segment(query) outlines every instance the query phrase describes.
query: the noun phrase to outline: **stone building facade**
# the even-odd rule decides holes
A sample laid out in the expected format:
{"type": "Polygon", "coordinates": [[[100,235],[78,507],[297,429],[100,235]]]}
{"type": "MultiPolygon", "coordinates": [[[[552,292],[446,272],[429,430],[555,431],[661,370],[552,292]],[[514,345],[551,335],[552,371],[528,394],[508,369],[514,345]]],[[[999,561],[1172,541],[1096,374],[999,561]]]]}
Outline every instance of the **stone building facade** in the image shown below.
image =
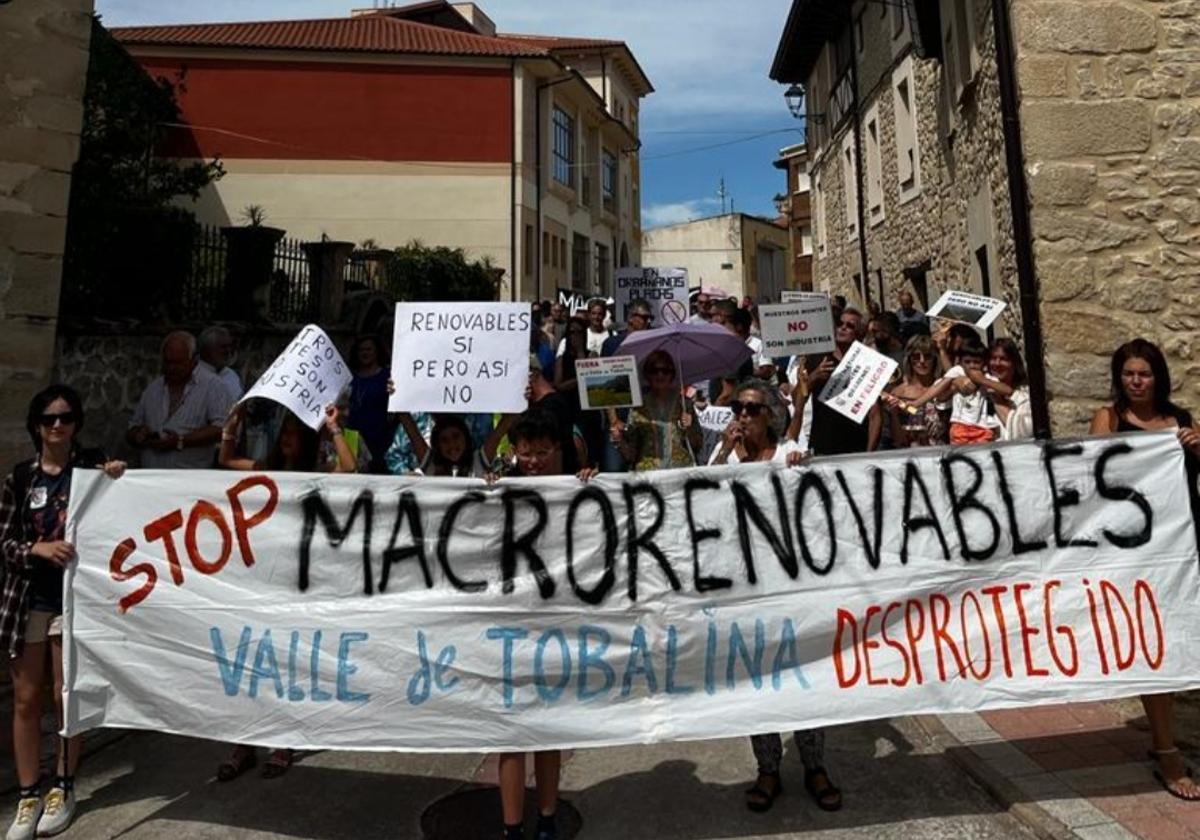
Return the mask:
{"type": "Polygon", "coordinates": [[[1080,434],[1095,407],[1109,396],[1108,358],[1119,343],[1142,334],[1165,348],[1185,405],[1200,408],[1200,315],[1200,138],[1200,2],[1193,0],[919,0],[891,3],[796,0],[771,74],[776,80],[801,82],[806,90],[815,247],[815,286],[892,307],[899,290],[910,288],[925,305],[948,287],[1004,298],[1009,305],[997,329],[1021,341],[1035,328],[1045,351],[1026,359],[1044,373],[1054,433],[1080,434]],[[1006,160],[996,8],[1002,8],[1012,44],[1019,135],[1012,138],[1024,166],[1010,174],[1006,160]],[[1017,240],[1010,189],[1018,181],[1029,193],[1021,212],[1032,232],[1025,244],[1017,240]],[[1019,279],[1018,249],[1031,253],[1032,272],[1023,285],[1019,279]],[[863,194],[861,223],[857,218],[859,183],[863,194]],[[1033,303],[1021,309],[1022,290],[1033,303]]]}
{"type": "Polygon", "coordinates": [[[1017,44],[1024,154],[1030,183],[1031,213],[1045,337],[1047,371],[1057,429],[1077,432],[1108,391],[1108,356],[1118,343],[1141,335],[1157,342],[1166,351],[1180,403],[1194,411],[1200,409],[1200,1],[1160,2],[1153,0],[1013,0],[1013,21],[1017,44]]]}
{"type": "Polygon", "coordinates": [[[23,424],[30,397],[49,382],[53,363],[71,170],[77,158],[91,29],[92,0],[24,0],[0,6],[0,466],[3,472],[18,458],[27,457],[31,447],[23,424]]]}
{"type": "Polygon", "coordinates": [[[789,235],[788,250],[789,254],[788,287],[792,289],[813,290],[813,248],[811,206],[811,180],[808,170],[807,147],[803,143],[780,149],[773,166],[784,171],[786,175],[786,189],[774,198],[780,213],[780,222],[788,227],[789,235]]]}

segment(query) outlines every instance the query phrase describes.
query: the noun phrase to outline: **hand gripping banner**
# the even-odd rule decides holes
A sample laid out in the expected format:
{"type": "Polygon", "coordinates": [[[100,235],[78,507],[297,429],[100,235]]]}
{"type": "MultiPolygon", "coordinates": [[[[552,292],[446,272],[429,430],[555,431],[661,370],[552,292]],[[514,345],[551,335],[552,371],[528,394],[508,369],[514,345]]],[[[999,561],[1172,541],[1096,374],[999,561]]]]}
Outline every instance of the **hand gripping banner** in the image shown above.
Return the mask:
{"type": "Polygon", "coordinates": [[[765,464],[600,477],[585,485],[572,478],[482,481],[272,473],[134,471],[115,481],[93,472],[77,473],[69,514],[79,554],[67,582],[67,732],[102,726],[139,728],[278,747],[445,751],[580,747],[733,736],[917,713],[953,712],[1169,691],[1200,686],[1197,550],[1181,448],[1171,434],[1138,434],[1081,441],[920,450],[825,459],[795,470],[765,464]]]}

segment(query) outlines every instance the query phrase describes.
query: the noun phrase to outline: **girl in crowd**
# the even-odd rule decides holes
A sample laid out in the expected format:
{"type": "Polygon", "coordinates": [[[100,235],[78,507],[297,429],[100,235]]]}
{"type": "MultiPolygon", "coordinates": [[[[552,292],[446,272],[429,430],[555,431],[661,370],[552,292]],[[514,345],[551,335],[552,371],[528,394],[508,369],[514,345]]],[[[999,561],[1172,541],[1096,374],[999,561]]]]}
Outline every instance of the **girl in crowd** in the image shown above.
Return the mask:
{"type": "Polygon", "coordinates": [[[1033,437],[1033,424],[1027,373],[1019,351],[1014,341],[1008,338],[997,338],[989,348],[988,373],[1013,391],[1008,396],[998,391],[993,393],[992,400],[999,425],[999,440],[1014,440],[1029,439],[1033,437]]]}
{"type": "Polygon", "coordinates": [[[70,824],[75,808],[73,781],[80,758],[81,738],[60,739],[55,768],[55,780],[43,800],[40,794],[41,714],[49,667],[58,722],[63,723],[62,598],[64,567],[76,557],[73,545],[65,539],[65,524],[74,468],[100,468],[112,479],[124,473],[125,463],[107,460],[100,450],[82,448],[77,438],[84,421],[82,401],[74,389],[55,384],[35,395],[28,408],[26,426],[37,456],[18,464],[5,479],[0,504],[0,546],[6,569],[0,605],[0,643],[9,656],[14,702],[13,743],[20,792],[16,815],[7,833],[7,840],[18,840],[61,833],[70,824]]]}
{"type": "MultiPolygon", "coordinates": [[[[331,404],[325,408],[325,424],[320,432],[313,431],[290,411],[286,412],[275,444],[265,462],[237,456],[236,447],[247,404],[241,403],[231,411],[223,429],[218,460],[221,468],[244,471],[277,470],[281,471],[354,473],[357,469],[356,459],[346,442],[340,425],[338,408],[331,404]],[[331,442],[336,457],[331,467],[323,452],[323,444],[331,442]]],[[[217,779],[222,782],[231,781],[255,766],[258,754],[253,746],[236,745],[229,759],[218,766],[217,779]]],[[[274,750],[261,771],[262,777],[268,779],[280,777],[291,767],[294,756],[293,749],[282,748],[274,750]]]]}
{"type": "Polygon", "coordinates": [[[400,426],[408,437],[414,454],[420,465],[416,472],[428,476],[484,478],[495,456],[501,439],[504,435],[504,424],[489,435],[481,447],[475,448],[473,436],[463,414],[435,414],[428,444],[423,432],[409,412],[398,413],[400,426]]]}
{"type": "MultiPolygon", "coordinates": [[[[1170,374],[1163,354],[1154,343],[1138,338],[1119,347],[1112,357],[1111,374],[1112,404],[1099,409],[1091,421],[1090,434],[1101,435],[1122,432],[1153,431],[1175,429],[1185,452],[1190,504],[1200,540],[1200,499],[1197,494],[1197,479],[1200,474],[1200,434],[1190,413],[1172,402],[1170,374]]],[[[1155,776],[1167,791],[1176,797],[1190,801],[1200,800],[1200,789],[1175,742],[1173,734],[1173,695],[1143,695],[1141,699],[1151,731],[1152,755],[1158,765],[1155,776]]]]}
{"type": "Polygon", "coordinates": [[[931,401],[918,408],[906,409],[902,407],[907,401],[916,402],[935,384],[939,369],[938,358],[932,339],[926,335],[918,335],[910,338],[904,350],[903,381],[888,394],[892,399],[884,402],[895,407],[889,412],[893,440],[897,448],[944,445],[949,441],[944,414],[946,405],[931,401]]]}
{"type": "MultiPolygon", "coordinates": [[[[543,409],[531,408],[516,420],[508,434],[515,457],[515,465],[506,475],[516,477],[538,477],[564,474],[562,446],[563,435],[557,416],[543,409]]],[[[526,772],[525,752],[502,753],[499,757],[499,779],[504,827],[503,840],[524,840],[523,827],[526,772]]],[[[555,819],[561,768],[561,750],[542,750],[534,753],[538,820],[538,840],[554,840],[558,837],[555,819]]],[[[586,467],[577,473],[577,479],[586,482],[597,474],[594,468],[586,467]]],[[[490,484],[499,479],[494,473],[486,476],[490,484]]]]}
{"type": "Polygon", "coordinates": [[[634,471],[641,471],[696,466],[696,453],[703,444],[701,431],[692,401],[682,399],[673,359],[666,351],[656,351],[646,358],[642,366],[642,380],[646,385],[643,395],[643,406],[631,409],[626,425],[612,427],[612,438],[623,458],[634,471]]]}
{"type": "MultiPolygon", "coordinates": [[[[576,361],[598,355],[600,350],[592,351],[589,346],[595,331],[589,328],[589,320],[574,315],[568,322],[563,351],[557,360],[554,383],[556,390],[568,405],[568,409],[582,433],[587,449],[586,464],[597,463],[603,450],[604,436],[601,411],[581,411],[576,372],[576,361]]],[[[598,311],[595,305],[589,307],[589,317],[594,327],[603,305],[601,301],[598,311]]]]}
{"type": "Polygon", "coordinates": [[[371,473],[387,473],[385,456],[392,441],[392,434],[387,415],[387,382],[390,376],[381,342],[374,336],[367,335],[358,337],[352,347],[348,362],[354,374],[350,391],[350,427],[360,432],[372,457],[371,473]]]}

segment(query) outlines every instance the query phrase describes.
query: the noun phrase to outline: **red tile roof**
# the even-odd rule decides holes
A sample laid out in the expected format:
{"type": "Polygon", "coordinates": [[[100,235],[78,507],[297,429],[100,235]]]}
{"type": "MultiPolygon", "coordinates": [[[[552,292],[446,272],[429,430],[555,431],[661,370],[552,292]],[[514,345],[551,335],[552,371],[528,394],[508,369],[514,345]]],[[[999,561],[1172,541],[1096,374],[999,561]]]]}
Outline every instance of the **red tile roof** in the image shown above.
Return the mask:
{"type": "Polygon", "coordinates": [[[551,50],[588,49],[610,47],[624,47],[625,43],[618,40],[562,36],[554,36],[513,33],[497,33],[496,37],[512,41],[521,42],[551,50]]]}
{"type": "MultiPolygon", "coordinates": [[[[511,57],[547,57],[553,47],[525,36],[521,38],[495,37],[448,29],[382,15],[362,15],[346,18],[234,23],[216,23],[114,28],[110,32],[122,43],[128,45],[183,46],[370,52],[511,57]]],[[[581,39],[568,39],[573,43],[581,39]]]]}

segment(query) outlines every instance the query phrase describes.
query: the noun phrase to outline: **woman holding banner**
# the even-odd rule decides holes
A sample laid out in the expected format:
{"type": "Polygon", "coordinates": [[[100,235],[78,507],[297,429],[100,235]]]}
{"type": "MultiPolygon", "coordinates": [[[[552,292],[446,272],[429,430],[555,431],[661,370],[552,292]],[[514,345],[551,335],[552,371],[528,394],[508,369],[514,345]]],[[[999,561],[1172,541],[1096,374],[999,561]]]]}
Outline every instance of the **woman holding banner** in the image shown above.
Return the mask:
{"type": "MultiPolygon", "coordinates": [[[[244,471],[278,470],[283,471],[352,473],[357,471],[357,461],[345,439],[339,423],[339,410],[332,403],[325,408],[325,424],[320,432],[312,430],[290,411],[286,412],[275,444],[265,462],[236,455],[236,444],[246,411],[246,403],[241,403],[231,411],[223,429],[218,460],[221,468],[244,471]],[[325,453],[330,442],[336,457],[331,462],[325,453]]],[[[232,755],[217,767],[217,780],[223,782],[234,780],[257,764],[257,753],[253,746],[235,745],[232,755]]],[[[264,779],[277,778],[287,772],[293,762],[294,750],[283,748],[274,751],[260,772],[264,779]]]]}
{"type": "MultiPolygon", "coordinates": [[[[1200,498],[1197,494],[1197,480],[1200,475],[1200,433],[1190,412],[1172,402],[1170,373],[1161,349],[1140,337],[1116,349],[1111,362],[1111,387],[1113,403],[1096,411],[1089,432],[1094,435],[1144,431],[1175,430],[1184,449],[1191,509],[1200,541],[1200,498]]],[[[1173,694],[1141,695],[1151,734],[1152,746],[1150,755],[1157,763],[1155,777],[1172,796],[1189,801],[1200,801],[1200,789],[1175,742],[1173,732],[1173,694]]]]}
{"type": "Polygon", "coordinates": [[[0,612],[0,643],[9,654],[14,703],[13,742],[19,789],[17,812],[6,836],[8,840],[18,840],[60,833],[68,827],[75,809],[73,781],[80,757],[80,736],[60,740],[54,780],[43,801],[40,794],[41,716],[49,661],[58,721],[63,722],[62,620],[64,567],[76,558],[73,545],[65,539],[66,518],[74,468],[100,468],[112,479],[124,473],[125,463],[107,460],[102,451],[82,448],[76,438],[84,422],[82,399],[72,388],[54,384],[35,395],[28,408],[26,428],[38,455],[17,465],[5,479],[0,504],[0,545],[6,568],[0,612]]]}
{"type": "Polygon", "coordinates": [[[642,365],[643,405],[631,409],[625,426],[614,426],[610,433],[623,459],[637,472],[696,466],[696,453],[703,444],[702,433],[692,401],[682,398],[674,362],[668,352],[657,351],[648,355],[642,365]]]}
{"type": "MultiPolygon", "coordinates": [[[[714,453],[709,465],[742,464],[769,462],[797,466],[805,462],[808,457],[795,442],[785,436],[787,412],[775,388],[760,380],[748,380],[736,389],[730,405],[734,415],[726,430],[722,446],[714,453]]],[[[838,811],[842,805],[842,793],[832,782],[824,766],[824,729],[795,731],[794,736],[804,769],[804,786],[818,806],[825,811],[838,811]]],[[[776,733],[753,735],[750,742],[758,765],[758,775],[754,785],[745,792],[747,808],[756,812],[768,811],[782,791],[780,768],[783,750],[781,737],[776,733]]]]}

